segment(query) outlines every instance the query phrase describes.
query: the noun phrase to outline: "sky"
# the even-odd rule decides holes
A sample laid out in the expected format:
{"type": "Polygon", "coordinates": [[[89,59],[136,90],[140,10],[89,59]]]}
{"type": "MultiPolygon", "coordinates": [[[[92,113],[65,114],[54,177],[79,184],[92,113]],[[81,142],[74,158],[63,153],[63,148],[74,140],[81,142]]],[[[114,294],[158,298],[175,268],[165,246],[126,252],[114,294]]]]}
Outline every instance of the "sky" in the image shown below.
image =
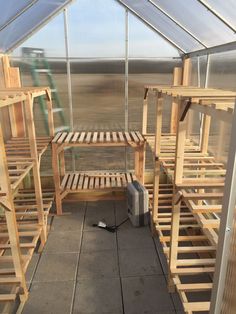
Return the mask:
{"type": "MultiPolygon", "coordinates": [[[[120,58],[125,56],[125,9],[114,0],[77,0],[68,7],[68,33],[70,53],[70,57],[77,58],[120,58]]],[[[178,57],[178,51],[156,33],[131,14],[129,14],[129,57],[141,58],[146,57],[178,57]]],[[[63,15],[61,14],[52,20],[14,51],[13,55],[21,55],[21,47],[32,47],[45,49],[47,57],[65,57],[64,26],[63,15]]]]}

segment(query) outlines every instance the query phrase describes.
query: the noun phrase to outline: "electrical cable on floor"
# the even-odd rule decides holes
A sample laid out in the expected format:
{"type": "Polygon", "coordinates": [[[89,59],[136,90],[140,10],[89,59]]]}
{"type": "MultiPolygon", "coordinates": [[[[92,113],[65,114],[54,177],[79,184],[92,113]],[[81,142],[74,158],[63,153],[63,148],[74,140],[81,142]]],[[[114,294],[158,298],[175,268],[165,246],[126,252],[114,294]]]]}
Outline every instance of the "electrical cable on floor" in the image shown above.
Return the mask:
{"type": "Polygon", "coordinates": [[[106,225],[107,224],[101,221],[98,222],[98,224],[94,224],[91,226],[96,227],[107,230],[108,232],[112,232],[113,233],[123,224],[130,219],[128,218],[127,218],[119,224],[118,225],[114,225],[110,226],[106,225]]]}

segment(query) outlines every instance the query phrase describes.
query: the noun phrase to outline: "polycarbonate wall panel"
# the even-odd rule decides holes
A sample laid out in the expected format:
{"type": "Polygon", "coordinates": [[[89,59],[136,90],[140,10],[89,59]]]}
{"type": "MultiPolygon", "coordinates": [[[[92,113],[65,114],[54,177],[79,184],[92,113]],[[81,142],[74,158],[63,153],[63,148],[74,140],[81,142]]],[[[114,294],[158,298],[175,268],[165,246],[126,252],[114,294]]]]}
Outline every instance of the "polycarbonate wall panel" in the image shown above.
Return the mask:
{"type": "MultiPolygon", "coordinates": [[[[64,114],[67,126],[69,123],[68,92],[66,83],[67,79],[66,59],[56,59],[50,58],[48,60],[49,66],[51,70],[52,76],[57,90],[58,96],[62,105],[64,114]]],[[[20,69],[22,85],[25,86],[33,86],[35,85],[31,74],[29,65],[31,60],[23,59],[19,58],[11,58],[11,65],[21,68],[20,69]]],[[[43,136],[47,135],[45,124],[45,119],[47,119],[47,116],[45,116],[40,106],[39,98],[34,99],[34,117],[36,132],[36,136],[43,136]]],[[[47,150],[42,159],[41,164],[41,169],[43,174],[48,175],[52,173],[51,158],[51,151],[47,150]]],[[[54,114],[54,123],[55,127],[63,126],[58,114],[54,114]]],[[[50,85],[44,73],[40,78],[41,85],[44,86],[50,85]]],[[[54,96],[53,98],[53,104],[55,107],[54,96]]],[[[70,162],[71,165],[71,159],[70,162]]]]}
{"type": "Polygon", "coordinates": [[[71,73],[73,102],[73,110],[74,130],[120,130],[124,129],[124,61],[118,60],[79,59],[71,61],[71,73]]]}
{"type": "MultiPolygon", "coordinates": [[[[196,0],[155,0],[151,0],[155,3],[189,31],[195,36],[204,44],[208,47],[223,44],[229,42],[235,41],[236,39],[235,33],[199,2],[196,0]]],[[[185,38],[180,39],[184,42],[185,38]]],[[[233,10],[233,7],[230,8],[233,10]]],[[[235,16],[235,10],[234,13],[235,16]]]]}
{"type": "Polygon", "coordinates": [[[122,0],[120,2],[126,5],[130,8],[142,18],[151,24],[155,28],[158,30],[174,43],[181,49],[186,52],[188,52],[204,48],[202,45],[187,33],[180,27],[175,23],[158,10],[149,2],[129,0],[122,0]]]}
{"type": "Polygon", "coordinates": [[[115,57],[124,57],[125,51],[125,17],[124,10],[116,1],[104,0],[99,0],[95,1],[91,0],[82,0],[74,2],[68,9],[69,33],[70,53],[70,57],[78,58],[79,57],[89,58],[108,57],[108,58],[115,57]]]}
{"type": "Polygon", "coordinates": [[[216,11],[228,22],[236,28],[236,21],[235,17],[236,7],[236,1],[234,0],[224,0],[226,1],[218,0],[206,0],[206,4],[207,3],[216,11]]]}
{"type": "MultiPolygon", "coordinates": [[[[20,15],[6,27],[0,31],[0,51],[5,52],[9,50],[16,45],[21,42],[21,40],[26,38],[30,33],[42,24],[53,14],[67,3],[70,1],[63,0],[53,1],[39,0],[34,3],[31,7],[20,15]]],[[[54,36],[57,34],[55,32],[54,36]]]]}
{"type": "Polygon", "coordinates": [[[236,90],[236,51],[232,51],[223,53],[217,54],[215,54],[210,56],[210,65],[209,72],[208,85],[209,87],[218,88],[222,88],[228,90],[236,90]]]}

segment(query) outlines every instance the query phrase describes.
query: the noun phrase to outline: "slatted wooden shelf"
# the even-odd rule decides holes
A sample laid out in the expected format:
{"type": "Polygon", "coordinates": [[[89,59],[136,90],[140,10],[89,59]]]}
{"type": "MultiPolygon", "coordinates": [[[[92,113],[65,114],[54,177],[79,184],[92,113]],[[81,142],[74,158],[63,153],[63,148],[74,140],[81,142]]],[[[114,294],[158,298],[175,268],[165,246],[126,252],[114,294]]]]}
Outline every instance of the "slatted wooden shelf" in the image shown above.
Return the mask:
{"type": "Polygon", "coordinates": [[[21,312],[24,304],[28,296],[28,290],[25,278],[25,273],[34,251],[40,238],[40,250],[45,245],[47,238],[47,217],[52,204],[53,196],[51,192],[42,196],[41,182],[40,177],[40,162],[42,154],[45,152],[54,134],[51,92],[48,87],[12,87],[13,85],[20,86],[20,82],[19,69],[10,67],[9,61],[7,56],[1,56],[1,70],[4,89],[0,89],[0,107],[2,116],[0,130],[0,144],[1,148],[0,161],[1,174],[0,183],[0,201],[1,205],[0,218],[0,262],[2,266],[0,269],[0,292],[1,311],[5,313],[10,313],[15,301],[19,304],[19,312],[21,312]],[[48,122],[50,133],[50,137],[41,137],[36,140],[36,134],[33,109],[35,97],[45,96],[48,112],[48,122]],[[22,181],[31,170],[33,174],[33,182],[34,190],[18,190],[24,186],[22,181]],[[3,138],[11,138],[6,143],[3,138]],[[9,128],[5,126],[9,123],[9,128]]]}
{"type": "Polygon", "coordinates": [[[135,146],[144,145],[145,139],[142,134],[138,131],[128,132],[122,132],[110,131],[108,132],[68,132],[70,133],[65,132],[57,133],[57,134],[52,141],[52,143],[64,146],[95,146],[135,146]]]}
{"type": "MultiPolygon", "coordinates": [[[[162,134],[160,145],[160,152],[159,156],[164,158],[167,157],[174,157],[175,155],[176,136],[174,135],[166,134],[162,134]]],[[[200,151],[200,146],[191,139],[186,139],[185,142],[185,151],[187,156],[195,156],[198,152],[199,158],[203,155],[200,151]]],[[[155,148],[155,135],[153,134],[148,134],[143,136],[145,137],[145,138],[149,147],[154,154],[155,148]]]]}
{"type": "MultiPolygon", "coordinates": [[[[30,157],[31,155],[30,149],[29,138],[13,137],[5,143],[5,149],[7,157],[10,158],[15,156],[30,157]]],[[[51,137],[37,137],[36,142],[38,155],[41,156],[46,150],[51,141],[51,137]]]]}
{"type": "MultiPolygon", "coordinates": [[[[19,240],[24,273],[26,273],[29,264],[39,240],[43,228],[44,227],[38,224],[38,213],[34,190],[19,190],[14,200],[16,215],[17,227],[19,236],[19,240]]],[[[19,293],[20,281],[16,276],[13,264],[13,260],[11,254],[11,247],[9,239],[8,228],[6,222],[4,212],[0,217],[0,264],[4,263],[4,268],[0,268],[0,286],[4,288],[4,294],[1,293],[0,298],[0,302],[15,301],[19,293]]],[[[44,218],[46,222],[54,197],[54,192],[51,190],[44,192],[43,204],[44,208],[44,218]]]]}
{"type": "Polygon", "coordinates": [[[11,187],[13,191],[17,188],[33,167],[34,165],[34,163],[32,159],[28,157],[28,158],[19,157],[15,158],[16,157],[12,158],[9,158],[7,163],[8,167],[9,179],[10,179],[11,187]]]}
{"type": "MultiPolygon", "coordinates": [[[[34,166],[34,162],[31,156],[30,146],[28,138],[13,138],[5,143],[5,148],[7,159],[8,171],[11,184],[11,187],[13,191],[17,189],[20,184],[31,170],[34,166]]],[[[42,155],[46,150],[50,142],[50,138],[48,137],[37,138],[37,148],[39,161],[42,155]]]]}
{"type": "MultiPolygon", "coordinates": [[[[204,291],[209,291],[209,295],[212,288],[212,275],[215,269],[215,259],[216,245],[212,245],[209,241],[208,236],[203,233],[201,227],[196,219],[184,202],[182,202],[181,209],[178,242],[178,260],[177,267],[171,271],[171,277],[183,302],[184,310],[190,308],[209,310],[209,301],[203,302],[191,301],[200,297],[204,291]],[[188,278],[188,284],[186,284],[186,275],[188,278]],[[201,281],[203,277],[206,282],[201,281]]],[[[173,198],[173,186],[171,183],[167,184],[160,184],[158,210],[157,216],[152,218],[155,222],[155,229],[157,233],[168,263],[169,265],[169,256],[171,237],[172,200],[173,198]]],[[[152,183],[145,186],[148,190],[152,200],[153,187],[152,183]]]]}
{"type": "MultiPolygon", "coordinates": [[[[146,85],[145,88],[146,89],[154,91],[157,91],[164,95],[170,96],[174,98],[188,98],[186,99],[192,98],[198,100],[212,100],[208,103],[211,104],[213,99],[213,103],[220,105],[220,101],[224,100],[229,101],[230,106],[232,102],[236,96],[236,92],[219,89],[207,88],[202,88],[191,86],[178,86],[156,85],[146,85]]],[[[221,105],[225,107],[226,102],[224,101],[221,105]]],[[[207,104],[206,101],[205,104],[207,104]]]]}
{"type": "MultiPolygon", "coordinates": [[[[32,190],[18,190],[18,191],[14,199],[15,210],[16,212],[16,217],[17,221],[21,222],[24,221],[36,221],[37,223],[38,214],[36,201],[35,192],[32,190]]],[[[54,198],[54,190],[43,190],[43,204],[45,224],[47,225],[47,218],[49,214],[54,198]]]]}
{"type": "Polygon", "coordinates": [[[174,286],[179,293],[183,303],[184,309],[187,313],[209,311],[210,307],[210,294],[212,287],[212,276],[214,272],[216,251],[218,236],[226,170],[224,164],[218,161],[208,152],[208,141],[211,118],[218,119],[225,123],[231,123],[236,94],[235,92],[216,89],[181,86],[147,85],[144,92],[143,113],[143,126],[142,131],[145,136],[147,143],[153,154],[154,160],[154,186],[149,186],[150,198],[150,207],[152,215],[152,229],[157,232],[169,265],[169,287],[172,291],[174,286]],[[199,138],[199,144],[193,139],[187,138],[187,124],[186,119],[189,109],[203,115],[202,131],[199,138]],[[155,134],[147,134],[148,96],[149,92],[153,92],[156,97],[156,129],[155,134]],[[162,115],[166,97],[171,98],[172,102],[170,128],[170,133],[162,133],[162,115]],[[192,302],[192,294],[199,293],[206,296],[201,302],[192,302]],[[168,184],[162,184],[163,173],[167,175],[168,184]],[[187,284],[183,277],[190,277],[187,284]],[[202,275],[206,276],[203,282],[202,275]]]}
{"type": "MultiPolygon", "coordinates": [[[[104,192],[123,191],[126,187],[128,182],[132,182],[134,178],[143,183],[144,177],[144,166],[143,168],[145,147],[146,141],[143,135],[139,131],[121,132],[114,131],[100,132],[61,132],[56,134],[52,141],[53,167],[55,187],[56,197],[57,213],[62,214],[62,201],[69,193],[87,192],[95,192],[100,191],[104,192]],[[127,147],[129,146],[134,149],[135,161],[135,174],[116,171],[106,171],[82,172],[66,173],[65,168],[65,161],[64,152],[65,148],[70,147],[127,147]]],[[[83,193],[83,197],[87,194],[83,193]]]]}
{"type": "Polygon", "coordinates": [[[105,190],[123,189],[127,187],[127,183],[135,181],[135,177],[132,173],[126,172],[123,173],[119,172],[79,172],[77,173],[67,173],[62,180],[61,187],[61,191],[68,191],[71,193],[80,191],[95,190],[102,190],[107,189],[105,190]]]}

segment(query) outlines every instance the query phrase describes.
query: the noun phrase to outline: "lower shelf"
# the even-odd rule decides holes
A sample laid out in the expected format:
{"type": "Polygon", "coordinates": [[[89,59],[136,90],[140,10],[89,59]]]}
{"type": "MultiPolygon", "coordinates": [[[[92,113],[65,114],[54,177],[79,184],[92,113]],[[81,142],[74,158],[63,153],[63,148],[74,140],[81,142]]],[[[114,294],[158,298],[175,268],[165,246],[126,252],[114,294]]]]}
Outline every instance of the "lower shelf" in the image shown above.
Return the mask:
{"type": "Polygon", "coordinates": [[[79,191],[95,190],[99,190],[101,189],[105,190],[124,189],[127,185],[127,183],[131,182],[136,179],[132,173],[124,172],[125,173],[119,172],[80,172],[76,173],[67,173],[62,180],[61,187],[61,191],[66,191],[71,193],[75,193],[79,191]]]}
{"type": "MultiPolygon", "coordinates": [[[[31,259],[39,241],[43,228],[38,222],[38,214],[34,190],[19,190],[15,197],[14,201],[19,239],[23,270],[26,272],[31,259]]],[[[20,303],[19,296],[21,292],[21,280],[16,277],[10,241],[9,240],[9,235],[4,213],[2,213],[0,217],[0,264],[5,266],[0,267],[0,313],[13,313],[20,303]]],[[[44,220],[45,226],[47,223],[47,219],[54,197],[53,191],[44,191],[43,196],[44,220]]]]}
{"type": "MultiPolygon", "coordinates": [[[[180,217],[180,224],[178,240],[176,268],[170,270],[169,275],[182,301],[185,313],[200,312],[208,312],[210,308],[210,304],[213,274],[215,269],[215,262],[216,246],[212,245],[206,234],[203,233],[200,225],[196,218],[184,203],[182,203],[180,217]]],[[[164,256],[163,263],[167,263],[166,267],[169,268],[169,261],[171,234],[172,206],[173,188],[172,184],[160,184],[158,204],[158,213],[152,218],[154,223],[154,229],[158,237],[157,241],[163,250],[164,256]]],[[[149,184],[146,186],[149,191],[150,199],[150,206],[152,210],[152,200],[153,186],[149,184]]]]}

